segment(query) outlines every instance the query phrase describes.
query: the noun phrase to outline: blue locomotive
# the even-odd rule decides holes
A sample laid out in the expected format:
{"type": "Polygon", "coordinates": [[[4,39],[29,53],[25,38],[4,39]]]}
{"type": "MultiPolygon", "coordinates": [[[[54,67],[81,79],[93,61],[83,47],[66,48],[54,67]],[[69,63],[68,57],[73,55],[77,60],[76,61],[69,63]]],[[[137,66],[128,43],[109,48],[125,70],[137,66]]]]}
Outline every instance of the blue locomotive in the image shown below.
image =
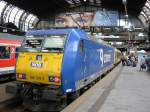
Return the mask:
{"type": "Polygon", "coordinates": [[[114,65],[114,64],[119,62],[121,53],[116,49],[109,45],[103,42],[99,42],[90,38],[83,30],[79,29],[51,29],[49,30],[36,30],[28,31],[25,39],[21,46],[19,55],[16,66],[16,72],[17,86],[7,86],[7,91],[11,93],[14,89],[16,91],[12,93],[17,93],[17,96],[20,96],[25,104],[34,107],[32,102],[38,102],[38,106],[44,100],[52,101],[56,101],[56,104],[60,104],[65,105],[66,101],[69,97],[74,97],[81,90],[101,76],[104,73],[111,69],[114,65]]]}

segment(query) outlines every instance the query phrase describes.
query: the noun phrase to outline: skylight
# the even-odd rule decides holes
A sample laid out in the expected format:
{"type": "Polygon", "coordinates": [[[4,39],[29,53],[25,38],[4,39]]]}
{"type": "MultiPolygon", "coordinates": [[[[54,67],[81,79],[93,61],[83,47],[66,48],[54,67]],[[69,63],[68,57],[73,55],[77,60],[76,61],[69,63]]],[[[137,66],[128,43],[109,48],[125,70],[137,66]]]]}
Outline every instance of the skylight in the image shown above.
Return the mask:
{"type": "Polygon", "coordinates": [[[143,9],[140,14],[142,16],[147,20],[145,21],[149,21],[150,17],[150,1],[148,0],[147,0],[144,7],[143,8],[143,9]]]}

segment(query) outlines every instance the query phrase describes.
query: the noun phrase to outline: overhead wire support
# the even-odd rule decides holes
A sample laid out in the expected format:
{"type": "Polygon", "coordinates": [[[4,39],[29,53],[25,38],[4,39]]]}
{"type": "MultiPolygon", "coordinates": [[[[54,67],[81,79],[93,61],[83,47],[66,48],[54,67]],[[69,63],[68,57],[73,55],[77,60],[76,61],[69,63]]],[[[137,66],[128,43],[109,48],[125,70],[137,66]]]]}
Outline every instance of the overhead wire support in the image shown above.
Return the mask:
{"type": "Polygon", "coordinates": [[[80,24],[71,16],[73,15],[70,15],[71,19],[76,23],[79,28],[81,28],[80,24]]]}
{"type": "Polygon", "coordinates": [[[84,22],[82,17],[80,12],[79,15],[83,25],[83,28],[85,28],[84,22]]]}

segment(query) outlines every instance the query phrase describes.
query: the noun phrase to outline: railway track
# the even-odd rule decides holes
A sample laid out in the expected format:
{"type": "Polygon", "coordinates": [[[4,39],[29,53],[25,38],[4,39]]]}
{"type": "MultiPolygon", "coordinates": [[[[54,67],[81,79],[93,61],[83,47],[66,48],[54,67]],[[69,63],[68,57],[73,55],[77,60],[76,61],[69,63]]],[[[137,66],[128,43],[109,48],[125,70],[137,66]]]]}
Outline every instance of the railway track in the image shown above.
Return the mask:
{"type": "Polygon", "coordinates": [[[8,100],[0,103],[0,112],[32,112],[23,106],[21,101],[20,101],[16,98],[12,98],[8,100]]]}
{"type": "Polygon", "coordinates": [[[9,74],[5,75],[0,75],[0,84],[9,83],[7,82],[15,81],[15,75],[13,74],[9,74]]]}
{"type": "MultiPolygon", "coordinates": [[[[15,98],[11,98],[13,99],[10,99],[1,103],[0,104],[0,112],[43,112],[43,111],[40,110],[36,111],[37,110],[33,111],[30,110],[21,104],[23,103],[15,98]]],[[[59,111],[45,110],[44,112],[59,112],[59,111]]]]}

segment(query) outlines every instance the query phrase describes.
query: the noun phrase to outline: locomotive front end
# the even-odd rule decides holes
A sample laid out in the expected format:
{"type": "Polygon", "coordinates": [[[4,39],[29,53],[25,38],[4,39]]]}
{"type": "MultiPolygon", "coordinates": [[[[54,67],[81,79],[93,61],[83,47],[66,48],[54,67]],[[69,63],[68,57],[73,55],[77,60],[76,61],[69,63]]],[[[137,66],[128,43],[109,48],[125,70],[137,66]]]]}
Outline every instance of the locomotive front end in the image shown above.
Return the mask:
{"type": "Polygon", "coordinates": [[[19,56],[16,67],[16,79],[19,81],[35,83],[45,84],[60,85],[61,85],[61,66],[63,54],[61,53],[29,53],[25,52],[27,53],[20,53],[19,56]]]}
{"type": "Polygon", "coordinates": [[[64,41],[64,36],[60,35],[50,35],[52,36],[44,37],[28,36],[24,41],[22,46],[20,50],[21,51],[19,55],[16,67],[16,79],[19,81],[27,82],[44,84],[61,85],[61,67],[63,55],[64,41]]]}

